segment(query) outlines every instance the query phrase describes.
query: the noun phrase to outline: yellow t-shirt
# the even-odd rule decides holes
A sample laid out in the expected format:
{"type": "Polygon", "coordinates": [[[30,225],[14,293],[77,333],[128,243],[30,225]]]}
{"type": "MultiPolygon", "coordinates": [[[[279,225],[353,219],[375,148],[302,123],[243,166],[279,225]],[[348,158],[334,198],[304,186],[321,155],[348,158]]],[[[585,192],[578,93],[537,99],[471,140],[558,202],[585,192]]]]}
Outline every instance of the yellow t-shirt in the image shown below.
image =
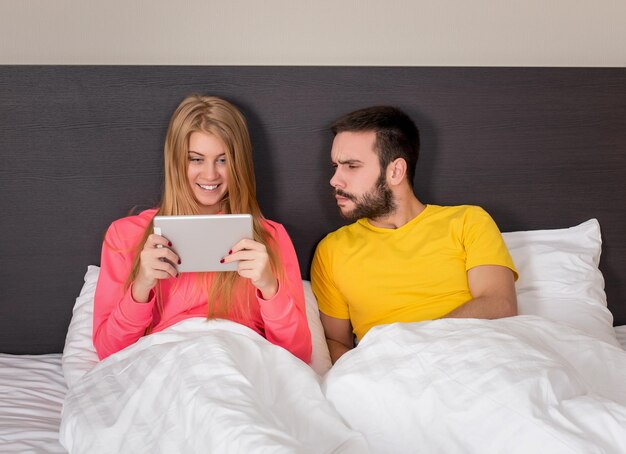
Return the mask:
{"type": "Polygon", "coordinates": [[[427,205],[424,211],[406,224],[397,229],[378,228],[363,219],[329,234],[319,243],[313,259],[311,274],[312,287],[321,312],[332,317],[351,320],[354,333],[359,341],[372,326],[397,322],[408,322],[437,319],[472,299],[468,285],[467,270],[480,265],[500,265],[510,268],[518,279],[515,267],[498,228],[487,212],[476,206],[445,206],[427,205]]]}

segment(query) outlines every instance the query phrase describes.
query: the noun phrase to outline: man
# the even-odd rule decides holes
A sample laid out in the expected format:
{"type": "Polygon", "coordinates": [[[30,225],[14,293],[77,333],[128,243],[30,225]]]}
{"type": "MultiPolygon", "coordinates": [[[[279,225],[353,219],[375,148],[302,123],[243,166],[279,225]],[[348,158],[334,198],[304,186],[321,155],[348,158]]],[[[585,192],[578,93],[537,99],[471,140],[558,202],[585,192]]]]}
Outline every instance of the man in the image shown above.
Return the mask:
{"type": "Polygon", "coordinates": [[[413,181],[419,148],[419,132],[412,120],[397,108],[383,106],[367,108],[350,113],[336,121],[330,130],[335,134],[330,157],[336,172],[329,182],[334,189],[337,203],[343,217],[356,222],[331,233],[318,244],[312,264],[312,287],[318,301],[320,313],[333,363],[359,341],[373,326],[396,322],[411,322],[449,317],[462,317],[492,319],[517,315],[517,304],[514,283],[517,273],[497,226],[485,210],[475,206],[450,206],[424,205],[413,193],[413,181]]]}

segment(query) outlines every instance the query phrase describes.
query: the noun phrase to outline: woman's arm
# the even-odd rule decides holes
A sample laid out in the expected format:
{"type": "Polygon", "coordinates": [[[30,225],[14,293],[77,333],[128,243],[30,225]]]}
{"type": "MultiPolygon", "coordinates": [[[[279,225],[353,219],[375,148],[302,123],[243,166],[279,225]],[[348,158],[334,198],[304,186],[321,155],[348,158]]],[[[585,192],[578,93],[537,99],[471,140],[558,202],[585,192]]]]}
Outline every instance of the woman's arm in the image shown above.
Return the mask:
{"type": "Polygon", "coordinates": [[[273,224],[269,229],[277,243],[284,272],[283,280],[279,279],[277,292],[272,298],[264,300],[260,291],[256,292],[265,326],[265,336],[270,342],[283,347],[305,362],[310,362],[312,348],[311,335],[306,316],[306,311],[302,281],[299,265],[294,247],[284,227],[278,224],[273,224]]]}
{"type": "Polygon", "coordinates": [[[97,354],[102,359],[134,343],[142,336],[152,320],[152,312],[155,299],[152,291],[147,302],[143,303],[135,302],[132,297],[132,286],[125,290],[125,282],[130,272],[132,266],[134,249],[131,241],[124,241],[123,235],[127,224],[124,219],[112,224],[106,234],[102,248],[100,272],[95,294],[94,304],[93,341],[97,354]]]}

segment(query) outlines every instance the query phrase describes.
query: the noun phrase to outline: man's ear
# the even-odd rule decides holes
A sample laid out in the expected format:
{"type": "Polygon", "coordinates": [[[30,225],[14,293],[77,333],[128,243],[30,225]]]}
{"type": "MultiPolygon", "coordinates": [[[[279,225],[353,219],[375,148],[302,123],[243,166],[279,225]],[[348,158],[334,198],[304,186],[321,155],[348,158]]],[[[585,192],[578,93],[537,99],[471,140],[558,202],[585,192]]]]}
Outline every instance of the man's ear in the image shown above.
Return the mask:
{"type": "Polygon", "coordinates": [[[387,172],[387,183],[391,186],[397,185],[401,183],[406,177],[407,165],[406,161],[402,158],[397,158],[388,165],[387,172]]]}

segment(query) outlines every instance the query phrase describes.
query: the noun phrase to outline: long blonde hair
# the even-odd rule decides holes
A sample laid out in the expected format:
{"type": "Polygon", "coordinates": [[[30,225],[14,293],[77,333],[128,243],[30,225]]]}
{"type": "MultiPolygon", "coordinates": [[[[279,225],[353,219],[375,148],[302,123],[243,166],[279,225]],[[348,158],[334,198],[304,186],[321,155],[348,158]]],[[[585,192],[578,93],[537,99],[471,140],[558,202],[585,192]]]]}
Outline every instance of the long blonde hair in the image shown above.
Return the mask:
{"type": "MultiPolygon", "coordinates": [[[[200,208],[187,178],[189,142],[189,137],[194,132],[203,132],[220,138],[225,146],[228,177],[228,192],[221,202],[221,211],[234,214],[249,213],[253,218],[253,238],[266,246],[272,268],[279,279],[283,276],[277,244],[261,223],[263,219],[256,197],[256,184],[253,163],[251,142],[245,119],[236,107],[223,99],[209,96],[191,95],[182,101],[171,118],[167,132],[164,149],[164,181],[163,192],[158,215],[192,215],[200,213],[200,208]]],[[[242,278],[236,272],[198,273],[199,283],[207,297],[207,318],[213,318],[233,313],[240,317],[249,316],[250,301],[243,301],[237,306],[232,296],[238,286],[252,286],[249,280],[242,278]]],[[[131,271],[126,282],[128,288],[139,273],[140,255],[148,236],[153,232],[153,222],[149,222],[142,239],[137,246],[136,254],[131,271]]],[[[157,305],[162,312],[162,296],[158,284],[156,290],[157,305]]]]}

